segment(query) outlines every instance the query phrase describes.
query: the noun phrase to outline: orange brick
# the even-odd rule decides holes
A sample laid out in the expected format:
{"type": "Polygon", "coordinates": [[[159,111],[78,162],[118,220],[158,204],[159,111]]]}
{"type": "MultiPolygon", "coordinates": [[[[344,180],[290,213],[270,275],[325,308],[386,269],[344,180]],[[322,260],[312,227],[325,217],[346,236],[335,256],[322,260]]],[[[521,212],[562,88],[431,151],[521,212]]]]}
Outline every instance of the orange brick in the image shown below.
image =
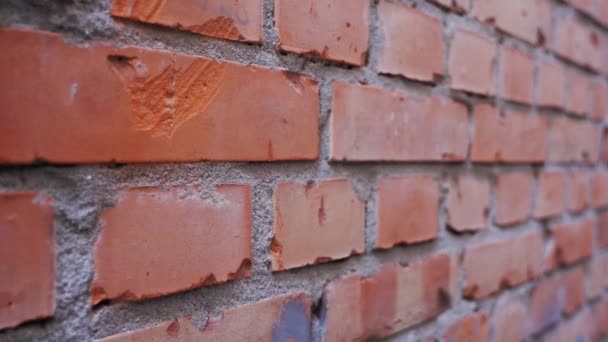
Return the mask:
{"type": "Polygon", "coordinates": [[[495,333],[494,337],[497,342],[501,342],[524,341],[526,334],[526,322],[528,318],[527,316],[528,310],[523,304],[517,301],[510,301],[502,307],[499,307],[495,313],[494,328],[495,333]]]}
{"type": "Polygon", "coordinates": [[[4,108],[0,117],[0,163],[28,163],[38,159],[61,163],[198,161],[203,160],[261,160],[316,159],[318,155],[318,88],[314,80],[285,72],[163,51],[130,47],[118,48],[100,43],[78,46],[66,44],[57,34],[4,28],[0,33],[0,71],[5,81],[0,94],[0,102],[4,108]],[[40,108],[45,108],[44,115],[40,115],[40,108]]]}
{"type": "Polygon", "coordinates": [[[481,21],[494,25],[501,30],[532,43],[543,45],[545,41],[549,37],[551,25],[551,6],[549,1],[541,0],[532,1],[526,0],[511,0],[507,1],[499,0],[472,0],[472,14],[481,21]]]}
{"type": "Polygon", "coordinates": [[[541,61],[539,66],[538,87],[538,103],[543,106],[558,108],[563,108],[565,103],[566,93],[565,91],[566,79],[565,71],[563,66],[557,62],[541,61]]]}
{"type": "Polygon", "coordinates": [[[589,79],[586,75],[572,69],[571,69],[566,72],[567,78],[567,94],[566,98],[567,102],[566,109],[569,111],[581,116],[585,116],[592,112],[589,110],[591,109],[590,94],[591,92],[589,79]]]}
{"type": "Polygon", "coordinates": [[[579,170],[570,172],[567,178],[567,198],[568,208],[571,212],[578,213],[587,208],[590,203],[591,194],[590,181],[591,176],[589,172],[582,170],[579,170]]]}
{"type": "Polygon", "coordinates": [[[135,20],[148,23],[171,27],[204,35],[214,37],[258,43],[262,41],[262,0],[236,0],[238,1],[218,0],[192,1],[186,0],[159,1],[138,0],[113,0],[111,11],[113,16],[135,20]]]}
{"type": "Polygon", "coordinates": [[[357,274],[332,281],[325,287],[323,299],[327,309],[326,313],[325,342],[339,341],[362,340],[385,337],[434,317],[451,306],[451,281],[456,275],[451,267],[451,258],[446,254],[439,254],[422,261],[413,263],[406,267],[395,265],[385,265],[376,274],[366,279],[357,274]]]}
{"type": "Polygon", "coordinates": [[[197,187],[190,189],[179,187],[163,190],[153,187],[131,188],[119,191],[117,204],[112,208],[106,209],[102,216],[102,230],[96,242],[94,255],[95,271],[92,287],[92,303],[96,304],[106,299],[135,300],[154,297],[249,276],[251,267],[251,210],[250,187],[245,185],[219,185],[209,192],[197,187]]]}
{"type": "Polygon", "coordinates": [[[565,195],[564,180],[564,176],[562,172],[545,171],[540,173],[538,177],[538,184],[534,215],[537,218],[545,218],[561,214],[564,210],[565,204],[564,199],[565,195]]]}
{"type": "Polygon", "coordinates": [[[532,203],[532,180],[529,174],[522,172],[513,172],[500,175],[497,180],[497,195],[496,222],[500,225],[509,225],[523,222],[530,218],[532,203]]]}
{"type": "Polygon", "coordinates": [[[324,59],[352,64],[359,66],[365,65],[368,47],[369,23],[369,4],[367,0],[318,0],[309,2],[297,0],[276,0],[275,4],[274,13],[279,36],[279,46],[281,50],[320,57],[324,59]]]}
{"type": "Polygon", "coordinates": [[[469,6],[468,0],[429,0],[440,5],[448,9],[450,9],[458,13],[463,13],[467,11],[469,6]]]}
{"type": "Polygon", "coordinates": [[[592,176],[591,183],[592,181],[592,203],[595,208],[608,206],[608,171],[596,171],[592,176]]]}
{"type": "Polygon", "coordinates": [[[0,329],[16,326],[26,321],[52,316],[55,310],[55,291],[53,210],[50,206],[50,200],[41,198],[35,193],[26,192],[20,193],[0,193],[0,264],[0,329]]]}
{"type": "Polygon", "coordinates": [[[378,214],[377,222],[378,238],[376,246],[380,248],[390,248],[397,244],[404,243],[409,244],[427,241],[434,239],[438,236],[439,228],[439,187],[432,175],[421,174],[381,178],[378,182],[377,206],[378,214]]]}
{"type": "Polygon", "coordinates": [[[475,341],[480,342],[489,341],[489,330],[488,317],[483,313],[473,313],[456,322],[455,322],[448,326],[443,336],[443,341],[448,342],[475,341]]]}
{"type": "Polygon", "coordinates": [[[450,100],[434,96],[424,97],[410,96],[401,92],[395,92],[369,86],[335,83],[333,93],[333,108],[331,118],[331,160],[368,161],[460,161],[466,158],[468,142],[468,122],[466,106],[450,100]]]}
{"type": "Polygon", "coordinates": [[[599,120],[603,120],[607,117],[608,109],[608,85],[605,81],[601,80],[594,80],[591,85],[591,96],[592,100],[591,113],[593,118],[599,120]]]}
{"type": "Polygon", "coordinates": [[[251,341],[311,341],[310,320],[310,314],[311,300],[305,293],[293,293],[269,298],[254,303],[246,304],[226,310],[219,317],[210,317],[204,328],[200,329],[193,324],[190,317],[186,317],[166,322],[150,327],[115,335],[99,340],[101,342],[161,341],[234,341],[238,336],[244,340],[251,341]]]}
{"type": "Polygon", "coordinates": [[[446,202],[447,222],[449,228],[458,232],[475,231],[487,228],[490,206],[490,186],[488,181],[471,175],[460,175],[450,181],[446,202]]]}
{"type": "Polygon", "coordinates": [[[495,107],[483,104],[474,107],[474,132],[471,157],[474,162],[503,162],[516,163],[520,162],[531,163],[544,162],[547,146],[547,121],[544,116],[532,115],[522,112],[511,111],[505,115],[500,115],[495,107]]]}
{"type": "Polygon", "coordinates": [[[496,43],[491,39],[474,32],[461,29],[458,29],[454,34],[449,55],[448,67],[450,80],[450,88],[475,93],[490,95],[496,93],[494,72],[496,60],[496,43]]]}
{"type": "Polygon", "coordinates": [[[465,276],[465,284],[462,292],[466,298],[479,299],[495,294],[505,287],[512,287],[537,278],[542,271],[543,255],[542,237],[540,233],[534,232],[512,238],[508,238],[467,246],[464,253],[463,268],[465,276]]]}
{"type": "Polygon", "coordinates": [[[602,52],[600,46],[600,33],[588,25],[580,21],[573,16],[569,16],[556,21],[553,44],[551,46],[554,51],[563,57],[577,63],[591,67],[596,69],[602,65],[602,52]]]}
{"type": "Polygon", "coordinates": [[[547,160],[551,162],[563,163],[576,162],[595,163],[599,157],[599,149],[600,131],[596,126],[588,122],[577,121],[564,117],[555,117],[550,120],[547,146],[548,148],[547,160]]]}
{"type": "Polygon", "coordinates": [[[556,246],[555,251],[555,258],[561,265],[577,262],[590,256],[593,250],[593,221],[589,219],[585,219],[574,223],[569,224],[563,223],[553,225],[551,229],[556,246]]]}
{"type": "Polygon", "coordinates": [[[586,293],[588,298],[596,298],[600,296],[608,286],[608,255],[604,254],[605,255],[598,255],[593,258],[589,264],[587,279],[586,293]]]}
{"type": "Polygon", "coordinates": [[[565,299],[563,308],[563,312],[568,315],[570,315],[576,312],[585,300],[585,295],[584,282],[585,274],[582,268],[579,268],[569,271],[563,274],[563,280],[562,278],[564,289],[565,299]]]}
{"type": "Polygon", "coordinates": [[[529,325],[531,333],[537,333],[558,322],[561,316],[562,301],[561,290],[562,290],[561,283],[558,278],[550,278],[545,280],[544,280],[532,290],[530,299],[529,312],[529,325]]]}
{"type": "Polygon", "coordinates": [[[271,244],[272,262],[272,270],[277,271],[344,258],[364,251],[365,225],[365,207],[353,191],[348,180],[344,179],[323,180],[317,183],[302,184],[297,182],[285,182],[278,184],[273,197],[274,207],[273,239],[271,244]]]}
{"type": "Polygon", "coordinates": [[[444,41],[442,24],[440,20],[408,6],[383,0],[378,7],[384,38],[384,44],[378,60],[378,68],[381,73],[399,75],[417,80],[430,82],[444,73],[444,41]]]}
{"type": "Polygon", "coordinates": [[[509,47],[503,47],[501,60],[502,64],[501,70],[502,74],[500,78],[501,82],[501,94],[503,98],[524,103],[532,103],[533,97],[534,71],[534,60],[532,55],[518,49],[509,47]]]}
{"type": "Polygon", "coordinates": [[[598,243],[601,248],[608,248],[608,213],[602,213],[599,215],[598,228],[598,243]]]}

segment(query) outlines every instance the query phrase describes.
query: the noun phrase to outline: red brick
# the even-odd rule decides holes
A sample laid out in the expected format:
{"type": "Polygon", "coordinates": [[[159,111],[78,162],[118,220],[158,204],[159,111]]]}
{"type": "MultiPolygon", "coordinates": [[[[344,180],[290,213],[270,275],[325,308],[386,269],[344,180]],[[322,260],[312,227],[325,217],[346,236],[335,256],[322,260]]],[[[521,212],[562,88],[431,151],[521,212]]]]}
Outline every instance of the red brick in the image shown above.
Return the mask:
{"type": "Polygon", "coordinates": [[[285,182],[278,184],[274,194],[274,213],[273,238],[271,246],[272,258],[272,270],[277,271],[344,258],[364,251],[365,223],[365,208],[352,189],[348,180],[344,179],[323,180],[317,183],[302,184],[297,182],[285,182]]]}
{"type": "Polygon", "coordinates": [[[572,264],[588,257],[592,254],[593,246],[593,221],[589,219],[585,219],[577,222],[569,224],[563,223],[553,225],[551,229],[556,247],[555,250],[555,257],[559,264],[572,264]]]}
{"type": "Polygon", "coordinates": [[[0,71],[5,81],[0,96],[3,107],[0,122],[0,163],[28,163],[38,159],[61,163],[193,161],[206,160],[261,160],[316,159],[318,155],[318,88],[313,80],[285,72],[162,51],[130,47],[118,48],[100,43],[78,46],[66,44],[58,35],[35,31],[0,29],[0,71]],[[40,115],[40,108],[45,108],[44,115],[40,115]]]}
{"type": "Polygon", "coordinates": [[[592,176],[591,183],[592,181],[592,203],[595,208],[608,206],[608,171],[596,171],[592,176]]]}
{"type": "Polygon", "coordinates": [[[447,223],[449,228],[458,232],[475,231],[487,228],[490,206],[490,185],[487,180],[470,175],[460,175],[450,181],[448,188],[448,192],[446,201],[447,223]]]}
{"type": "Polygon", "coordinates": [[[481,21],[494,25],[501,30],[532,43],[537,43],[542,46],[545,40],[549,37],[551,25],[551,7],[549,1],[541,0],[530,1],[528,0],[511,0],[507,1],[499,0],[472,0],[472,14],[481,21]]]}
{"type": "Polygon", "coordinates": [[[495,318],[494,323],[494,337],[496,342],[501,342],[524,341],[526,334],[526,323],[528,318],[527,316],[528,310],[522,303],[515,301],[509,301],[502,307],[498,308],[494,315],[495,318]]]}
{"type": "Polygon", "coordinates": [[[534,60],[532,55],[518,49],[509,47],[503,47],[502,52],[501,85],[501,94],[503,98],[524,103],[532,103],[533,97],[534,73],[534,60]]]}
{"type": "Polygon", "coordinates": [[[561,283],[558,278],[551,278],[543,281],[532,290],[530,299],[529,312],[529,326],[532,334],[540,332],[559,321],[561,316],[562,300],[562,290],[561,283]]]}
{"type": "Polygon", "coordinates": [[[529,174],[521,172],[513,172],[500,175],[497,180],[497,197],[496,220],[497,224],[502,225],[507,225],[520,223],[529,219],[531,213],[532,201],[532,180],[529,174]]]}
{"type": "Polygon", "coordinates": [[[473,313],[456,322],[450,324],[444,333],[442,341],[449,342],[454,342],[469,341],[480,342],[489,341],[489,330],[488,317],[483,313],[473,313]]]}
{"type": "Polygon", "coordinates": [[[603,128],[601,134],[601,140],[600,145],[601,143],[600,149],[601,147],[600,153],[601,153],[600,157],[602,161],[607,162],[608,160],[608,128],[603,128]]]}
{"type": "Polygon", "coordinates": [[[54,253],[53,210],[50,206],[50,199],[40,198],[37,193],[23,192],[13,192],[9,193],[0,193],[0,262],[0,329],[16,326],[26,321],[52,316],[55,310],[54,264],[54,253]]]}
{"type": "Polygon", "coordinates": [[[538,87],[538,103],[543,106],[558,108],[563,108],[565,103],[566,93],[565,91],[566,79],[565,71],[563,66],[557,62],[541,61],[539,66],[538,87]]]}
{"type": "Polygon", "coordinates": [[[111,11],[113,16],[135,20],[148,23],[171,27],[208,36],[240,41],[257,42],[262,42],[262,0],[239,0],[235,1],[221,0],[192,1],[184,0],[161,1],[137,0],[113,0],[111,11]]]}
{"type": "Polygon", "coordinates": [[[592,337],[593,333],[593,317],[591,311],[587,309],[577,315],[569,320],[561,322],[557,328],[547,335],[546,341],[557,342],[586,341],[593,341],[592,337]]]}
{"type": "Polygon", "coordinates": [[[378,237],[376,246],[380,248],[390,248],[397,244],[404,243],[409,244],[427,241],[434,239],[438,236],[439,228],[439,187],[432,175],[424,174],[414,174],[383,178],[378,181],[377,207],[378,213],[377,223],[378,237]]]}
{"type": "Polygon", "coordinates": [[[596,338],[608,334],[608,301],[603,300],[593,308],[592,313],[595,318],[595,327],[594,331],[596,338]]]}
{"type": "Polygon", "coordinates": [[[599,213],[598,232],[598,241],[599,247],[604,248],[608,248],[608,213],[601,213],[600,215],[599,213]]]}
{"type": "Polygon", "coordinates": [[[335,280],[328,284],[324,291],[324,301],[327,310],[326,315],[325,341],[338,341],[362,340],[385,337],[434,317],[448,308],[451,301],[451,283],[456,274],[452,269],[450,257],[446,254],[439,254],[423,261],[413,263],[406,267],[394,265],[385,265],[375,274],[368,278],[363,278],[358,274],[335,280]]]}
{"type": "Polygon", "coordinates": [[[449,55],[448,67],[450,80],[450,88],[475,93],[490,95],[496,93],[495,84],[496,44],[492,39],[471,31],[457,29],[454,34],[449,55]]]}
{"type": "Polygon", "coordinates": [[[468,142],[468,122],[466,106],[450,100],[434,96],[425,97],[411,96],[402,92],[395,92],[369,86],[335,83],[333,93],[333,108],[331,118],[331,160],[368,161],[461,161],[466,158],[468,142]]]}
{"type": "Polygon", "coordinates": [[[463,13],[467,11],[469,7],[469,3],[467,2],[470,0],[429,0],[444,7],[448,9],[450,9],[458,13],[463,13]]]}
{"type": "Polygon", "coordinates": [[[584,282],[585,274],[582,268],[579,268],[565,272],[562,279],[564,288],[565,299],[563,308],[563,312],[568,315],[575,313],[580,307],[585,299],[585,295],[584,282]]]}
{"type": "Polygon", "coordinates": [[[566,109],[569,111],[581,116],[587,116],[591,111],[590,92],[590,83],[588,78],[586,75],[572,69],[567,71],[567,94],[566,98],[567,102],[566,109]]]}
{"type": "Polygon", "coordinates": [[[483,104],[474,107],[474,132],[471,157],[474,162],[482,162],[535,163],[544,161],[547,147],[547,121],[544,116],[532,115],[522,112],[512,111],[503,116],[499,114],[495,107],[483,104]]]}
{"type": "Polygon", "coordinates": [[[102,230],[96,242],[94,255],[95,271],[92,287],[92,303],[96,304],[106,299],[135,300],[153,297],[250,276],[251,267],[251,202],[250,187],[245,185],[217,185],[214,190],[205,190],[198,186],[189,189],[180,186],[165,190],[153,187],[130,188],[119,191],[115,207],[106,209],[102,215],[102,230]]]}
{"type": "Polygon", "coordinates": [[[592,118],[599,120],[603,120],[607,117],[608,109],[608,85],[605,81],[601,80],[594,80],[591,85],[591,93],[592,103],[591,110],[592,118]]]}
{"type": "Polygon", "coordinates": [[[575,162],[594,163],[598,160],[599,154],[599,142],[600,131],[593,123],[577,121],[564,117],[556,117],[550,120],[547,146],[548,148],[547,160],[551,162],[562,163],[575,162]]]}
{"type": "Polygon", "coordinates": [[[534,232],[511,238],[505,238],[498,240],[467,246],[464,253],[463,268],[465,276],[465,284],[462,292],[466,298],[480,299],[494,294],[506,287],[512,287],[537,278],[542,271],[543,253],[542,237],[540,233],[534,232]]]}
{"type": "Polygon", "coordinates": [[[436,77],[444,74],[444,41],[442,24],[440,20],[408,6],[383,0],[378,7],[384,38],[384,44],[378,60],[378,68],[381,73],[399,75],[421,81],[434,81],[436,77]]]}
{"type": "Polygon", "coordinates": [[[589,172],[583,170],[571,171],[567,178],[567,203],[568,208],[571,212],[578,213],[587,208],[590,203],[591,194],[590,181],[591,176],[589,172]]]}
{"type": "Polygon", "coordinates": [[[584,23],[572,16],[569,16],[556,21],[556,26],[554,32],[554,37],[552,49],[561,56],[577,63],[597,69],[601,64],[600,33],[584,23]]]}
{"type": "Polygon", "coordinates": [[[279,49],[286,51],[315,56],[325,59],[361,66],[365,64],[368,50],[369,20],[369,4],[367,0],[318,0],[309,2],[297,0],[276,0],[275,4],[274,13],[279,36],[279,49]]]}
{"type": "Polygon", "coordinates": [[[565,204],[564,197],[565,199],[564,176],[562,172],[545,171],[540,173],[538,177],[538,181],[537,196],[535,205],[534,216],[537,218],[545,218],[561,214],[565,208],[565,204]]]}
{"type": "Polygon", "coordinates": [[[115,335],[99,340],[101,342],[163,341],[233,341],[241,338],[248,341],[307,341],[311,340],[310,321],[310,315],[311,299],[302,292],[277,296],[229,309],[223,312],[217,317],[210,317],[205,326],[201,328],[194,325],[190,317],[186,317],[162,323],[154,326],[115,335]]]}
{"type": "Polygon", "coordinates": [[[598,255],[593,258],[589,264],[587,279],[587,283],[586,292],[588,298],[594,298],[599,297],[608,286],[608,255],[598,255]]]}

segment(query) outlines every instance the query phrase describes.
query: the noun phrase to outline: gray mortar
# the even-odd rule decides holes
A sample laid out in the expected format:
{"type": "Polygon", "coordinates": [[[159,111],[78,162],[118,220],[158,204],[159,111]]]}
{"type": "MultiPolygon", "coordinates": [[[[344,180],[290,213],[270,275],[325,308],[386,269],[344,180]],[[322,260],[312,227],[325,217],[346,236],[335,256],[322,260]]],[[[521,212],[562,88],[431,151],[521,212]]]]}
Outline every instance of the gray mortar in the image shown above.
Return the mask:
{"type": "MultiPolygon", "coordinates": [[[[209,316],[216,316],[224,310],[274,295],[298,291],[308,292],[315,302],[321,297],[323,286],[332,279],[355,272],[372,276],[383,263],[406,263],[423,259],[442,250],[460,257],[466,245],[542,230],[547,234],[551,224],[558,222],[573,222],[583,217],[597,218],[595,210],[587,209],[579,214],[565,213],[559,217],[539,221],[533,220],[506,228],[496,227],[492,222],[489,229],[473,234],[456,234],[446,229],[445,206],[445,183],[455,174],[468,172],[493,181],[499,173],[520,170],[536,173],[540,170],[569,168],[573,163],[526,166],[516,165],[474,165],[470,162],[442,164],[432,163],[329,163],[329,137],[333,82],[364,83],[417,95],[433,94],[451,98],[468,106],[470,139],[473,133],[472,107],[480,103],[496,104],[503,109],[532,110],[551,117],[565,116],[583,122],[595,122],[560,110],[533,107],[450,89],[448,77],[434,85],[408,80],[403,77],[377,74],[377,59],[384,43],[377,11],[377,0],[370,1],[370,46],[367,67],[358,68],[277,51],[278,33],[273,26],[273,0],[264,0],[263,33],[264,43],[260,45],[230,42],[152,25],[111,18],[108,13],[111,0],[5,0],[0,3],[0,26],[22,26],[60,33],[69,43],[84,44],[101,41],[121,46],[129,45],[168,50],[246,64],[254,64],[277,69],[286,69],[313,77],[320,85],[320,160],[312,162],[241,163],[207,163],[61,166],[44,165],[0,167],[0,191],[34,190],[53,197],[56,209],[56,310],[54,318],[26,323],[16,328],[0,331],[0,341],[86,341],[152,325],[168,320],[192,315],[196,324],[203,326],[209,316]],[[90,285],[93,275],[93,245],[100,228],[101,212],[116,203],[116,190],[129,186],[152,185],[167,187],[174,185],[200,185],[207,187],[224,183],[251,184],[253,217],[252,277],[133,303],[114,302],[92,308],[90,304],[90,285]],[[359,199],[366,202],[366,254],[338,261],[271,274],[269,248],[272,232],[272,194],[277,183],[285,180],[308,181],[347,177],[359,199]],[[440,238],[432,242],[409,246],[399,246],[387,251],[374,250],[377,220],[375,186],[378,177],[418,172],[431,173],[441,185],[440,216],[440,238]]],[[[592,70],[571,63],[561,57],[476,22],[470,13],[459,15],[423,0],[401,0],[406,4],[411,5],[442,20],[445,28],[446,52],[450,49],[454,28],[465,28],[476,31],[502,42],[497,49],[504,44],[521,48],[540,59],[557,60],[588,75],[592,70]]],[[[541,278],[479,301],[470,301],[459,296],[453,299],[453,306],[434,321],[425,323],[389,338],[395,341],[414,341],[440,332],[449,324],[475,310],[492,313],[499,302],[525,298],[541,278]]],[[[588,16],[559,5],[552,20],[557,21],[564,15],[575,15],[605,33],[607,29],[588,16]]],[[[318,317],[313,316],[314,341],[321,341],[322,328],[318,317]]],[[[593,168],[603,171],[604,165],[593,168]]]]}

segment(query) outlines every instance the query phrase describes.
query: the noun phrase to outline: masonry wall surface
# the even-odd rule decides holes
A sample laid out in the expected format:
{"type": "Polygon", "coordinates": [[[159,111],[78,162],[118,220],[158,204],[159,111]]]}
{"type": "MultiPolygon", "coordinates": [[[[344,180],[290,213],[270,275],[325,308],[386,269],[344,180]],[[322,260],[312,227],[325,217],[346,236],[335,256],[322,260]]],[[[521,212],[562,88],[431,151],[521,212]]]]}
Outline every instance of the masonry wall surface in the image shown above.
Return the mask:
{"type": "Polygon", "coordinates": [[[340,341],[382,339],[397,341],[523,341],[602,341],[608,332],[608,162],[605,125],[608,112],[608,2],[601,0],[152,0],[3,0],[0,7],[0,341],[174,341],[340,341]]]}

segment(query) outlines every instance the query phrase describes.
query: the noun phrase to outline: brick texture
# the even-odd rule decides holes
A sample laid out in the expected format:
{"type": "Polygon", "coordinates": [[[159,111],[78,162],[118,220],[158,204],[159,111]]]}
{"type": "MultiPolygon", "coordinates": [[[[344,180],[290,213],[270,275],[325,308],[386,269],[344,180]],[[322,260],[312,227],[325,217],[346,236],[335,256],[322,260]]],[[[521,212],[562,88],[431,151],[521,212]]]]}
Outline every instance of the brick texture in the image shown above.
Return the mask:
{"type": "Polygon", "coordinates": [[[534,69],[534,60],[532,55],[515,48],[503,47],[502,52],[501,85],[502,97],[514,101],[525,103],[531,103],[533,99],[534,69]]]}
{"type": "Polygon", "coordinates": [[[569,224],[556,224],[551,228],[554,240],[556,244],[555,257],[558,262],[565,264],[570,264],[581,260],[591,255],[593,248],[593,222],[589,219],[585,219],[583,220],[569,224]]]}
{"type": "Polygon", "coordinates": [[[496,223],[500,225],[506,225],[520,223],[527,220],[530,216],[532,203],[532,180],[529,174],[521,172],[514,172],[505,174],[499,176],[497,180],[497,196],[496,223]]]}
{"type": "Polygon", "coordinates": [[[474,313],[457,322],[452,323],[446,330],[444,334],[444,340],[447,342],[470,341],[477,341],[481,342],[485,341],[489,341],[489,328],[488,319],[486,315],[482,313],[474,313]]]}
{"type": "Polygon", "coordinates": [[[454,36],[451,45],[448,66],[450,77],[450,86],[454,89],[475,93],[484,94],[496,94],[495,84],[496,44],[489,38],[473,32],[461,29],[454,32],[454,36]]]}
{"type": "Polygon", "coordinates": [[[538,181],[537,196],[534,215],[539,218],[545,218],[561,214],[563,211],[565,206],[564,195],[565,191],[563,174],[560,172],[545,171],[538,175],[538,181]]]}
{"type": "Polygon", "coordinates": [[[488,181],[481,178],[477,178],[473,175],[460,175],[449,182],[448,191],[446,202],[447,214],[447,224],[454,231],[461,232],[481,230],[486,228],[490,211],[490,186],[488,181]]]}

